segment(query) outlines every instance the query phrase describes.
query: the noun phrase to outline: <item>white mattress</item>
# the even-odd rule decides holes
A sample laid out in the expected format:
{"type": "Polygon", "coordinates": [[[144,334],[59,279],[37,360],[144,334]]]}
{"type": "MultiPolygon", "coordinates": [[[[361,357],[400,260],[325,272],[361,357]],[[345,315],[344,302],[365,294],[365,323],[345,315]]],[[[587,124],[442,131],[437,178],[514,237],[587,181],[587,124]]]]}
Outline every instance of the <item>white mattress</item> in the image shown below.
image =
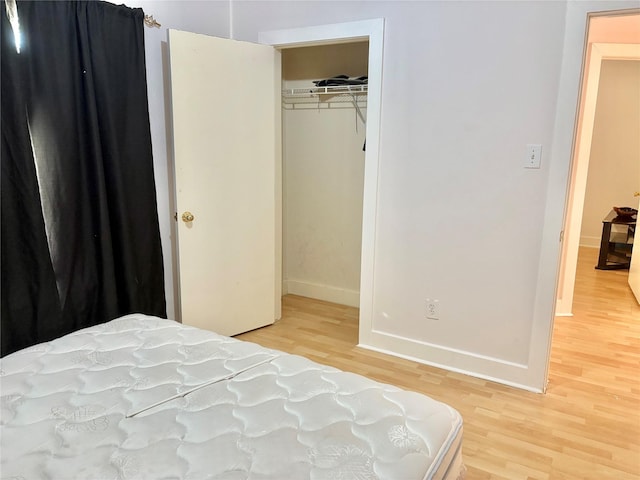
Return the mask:
{"type": "Polygon", "coordinates": [[[39,479],[278,479],[388,479],[459,478],[463,469],[460,454],[462,419],[453,408],[423,396],[284,353],[154,317],[131,315],[8,355],[1,362],[0,470],[2,478],[39,479]]]}

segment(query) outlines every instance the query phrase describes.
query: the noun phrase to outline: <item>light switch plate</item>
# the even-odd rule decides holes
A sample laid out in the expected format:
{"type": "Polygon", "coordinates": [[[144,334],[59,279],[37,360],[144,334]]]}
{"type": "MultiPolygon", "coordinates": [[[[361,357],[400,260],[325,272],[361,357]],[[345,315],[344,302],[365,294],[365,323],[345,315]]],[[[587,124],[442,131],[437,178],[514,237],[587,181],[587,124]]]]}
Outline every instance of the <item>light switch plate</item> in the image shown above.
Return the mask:
{"type": "Polygon", "coordinates": [[[539,169],[541,162],[541,156],[542,144],[526,144],[526,154],[524,164],[524,168],[535,169],[539,169]]]}

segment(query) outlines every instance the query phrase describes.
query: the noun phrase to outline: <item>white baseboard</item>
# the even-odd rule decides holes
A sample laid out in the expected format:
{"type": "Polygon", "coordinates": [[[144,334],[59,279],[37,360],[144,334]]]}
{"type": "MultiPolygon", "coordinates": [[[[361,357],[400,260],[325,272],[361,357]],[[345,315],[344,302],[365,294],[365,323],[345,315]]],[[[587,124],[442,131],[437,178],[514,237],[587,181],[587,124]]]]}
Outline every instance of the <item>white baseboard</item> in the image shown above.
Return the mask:
{"type": "Polygon", "coordinates": [[[391,355],[443,369],[468,375],[486,380],[537,393],[541,393],[543,389],[539,386],[531,384],[529,369],[527,365],[512,362],[459,350],[403,337],[375,330],[370,332],[360,332],[359,347],[391,355]]]}
{"type": "Polygon", "coordinates": [[[360,295],[358,291],[339,288],[326,285],[316,284],[295,280],[285,280],[284,285],[283,292],[306,297],[354,307],[359,307],[360,295]]]}
{"type": "Polygon", "coordinates": [[[600,246],[601,241],[601,237],[581,236],[580,238],[579,245],[582,247],[599,248],[600,246]]]}

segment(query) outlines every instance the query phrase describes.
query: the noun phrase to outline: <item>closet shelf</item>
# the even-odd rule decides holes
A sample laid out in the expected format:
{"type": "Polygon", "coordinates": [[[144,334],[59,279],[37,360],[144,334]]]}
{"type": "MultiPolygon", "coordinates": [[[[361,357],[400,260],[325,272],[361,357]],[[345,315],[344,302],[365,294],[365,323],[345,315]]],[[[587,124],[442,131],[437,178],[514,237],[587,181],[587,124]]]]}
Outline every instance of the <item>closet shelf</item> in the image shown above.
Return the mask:
{"type": "Polygon", "coordinates": [[[357,101],[366,100],[367,88],[367,84],[363,85],[346,85],[302,88],[282,89],[282,97],[283,103],[314,103],[319,101],[323,102],[350,103],[357,101]]]}
{"type": "Polygon", "coordinates": [[[328,95],[360,93],[366,94],[368,85],[365,84],[361,85],[343,85],[333,86],[317,87],[303,88],[283,89],[282,92],[283,97],[291,97],[315,95],[328,95]]]}

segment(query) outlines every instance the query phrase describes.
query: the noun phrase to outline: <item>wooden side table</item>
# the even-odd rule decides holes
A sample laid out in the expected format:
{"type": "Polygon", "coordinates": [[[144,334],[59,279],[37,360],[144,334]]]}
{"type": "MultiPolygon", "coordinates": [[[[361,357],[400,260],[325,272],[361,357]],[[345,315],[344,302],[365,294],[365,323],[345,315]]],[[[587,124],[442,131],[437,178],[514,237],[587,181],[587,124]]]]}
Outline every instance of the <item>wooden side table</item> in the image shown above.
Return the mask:
{"type": "Polygon", "coordinates": [[[614,210],[613,210],[602,220],[603,226],[598,263],[595,268],[604,270],[621,269],[628,269],[630,265],[631,255],[637,219],[637,215],[631,216],[618,216],[614,210]],[[621,231],[612,231],[612,225],[618,225],[622,226],[621,231]]]}

